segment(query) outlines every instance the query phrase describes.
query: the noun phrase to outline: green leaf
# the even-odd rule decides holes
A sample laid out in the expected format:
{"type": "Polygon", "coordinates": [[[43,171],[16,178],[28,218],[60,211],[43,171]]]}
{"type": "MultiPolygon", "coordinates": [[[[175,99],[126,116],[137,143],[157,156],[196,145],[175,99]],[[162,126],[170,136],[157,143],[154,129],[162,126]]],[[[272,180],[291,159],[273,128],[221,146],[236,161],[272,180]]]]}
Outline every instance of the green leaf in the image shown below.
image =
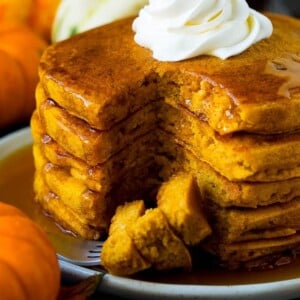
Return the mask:
{"type": "Polygon", "coordinates": [[[77,34],[78,32],[77,27],[75,26],[71,28],[70,33],[70,37],[77,34]]]}

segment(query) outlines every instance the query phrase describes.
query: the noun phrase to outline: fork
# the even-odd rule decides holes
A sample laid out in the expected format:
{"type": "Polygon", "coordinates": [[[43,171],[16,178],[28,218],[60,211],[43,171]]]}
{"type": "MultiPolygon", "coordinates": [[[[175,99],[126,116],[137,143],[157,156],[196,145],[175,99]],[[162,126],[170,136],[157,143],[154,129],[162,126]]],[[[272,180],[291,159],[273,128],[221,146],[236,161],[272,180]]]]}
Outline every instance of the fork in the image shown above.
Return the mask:
{"type": "Polygon", "coordinates": [[[65,261],[81,266],[101,266],[101,259],[100,257],[103,244],[103,241],[98,241],[86,240],[74,237],[64,233],[59,234],[51,232],[47,232],[47,236],[48,235],[57,253],[57,257],[61,260],[65,261]]]}

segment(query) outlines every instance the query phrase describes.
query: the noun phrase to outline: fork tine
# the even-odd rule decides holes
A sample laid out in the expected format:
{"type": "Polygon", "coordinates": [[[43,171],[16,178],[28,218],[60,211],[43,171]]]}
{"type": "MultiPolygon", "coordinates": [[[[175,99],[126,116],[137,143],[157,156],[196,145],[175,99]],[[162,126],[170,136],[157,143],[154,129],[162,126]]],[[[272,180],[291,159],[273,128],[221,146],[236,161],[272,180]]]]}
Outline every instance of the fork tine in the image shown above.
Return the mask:
{"type": "Polygon", "coordinates": [[[58,258],[78,265],[85,266],[101,266],[101,254],[102,248],[104,241],[98,241],[84,240],[63,234],[56,234],[48,231],[48,236],[49,236],[56,250],[58,258]]]}
{"type": "Polygon", "coordinates": [[[100,243],[96,245],[94,245],[96,246],[88,251],[91,253],[100,253],[102,249],[103,245],[103,242],[100,243]]]}
{"type": "Polygon", "coordinates": [[[90,258],[100,258],[101,260],[100,256],[103,244],[103,242],[102,242],[98,244],[97,244],[94,249],[88,251],[88,253],[87,257],[90,258]]]}

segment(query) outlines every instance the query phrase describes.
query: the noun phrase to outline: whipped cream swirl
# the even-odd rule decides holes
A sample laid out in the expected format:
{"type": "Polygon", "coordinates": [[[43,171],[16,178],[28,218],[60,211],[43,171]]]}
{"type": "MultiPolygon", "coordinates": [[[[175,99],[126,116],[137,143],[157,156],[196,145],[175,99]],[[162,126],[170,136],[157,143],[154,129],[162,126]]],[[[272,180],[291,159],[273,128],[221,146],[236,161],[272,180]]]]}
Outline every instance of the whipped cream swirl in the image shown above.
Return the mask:
{"type": "Polygon", "coordinates": [[[178,61],[205,54],[216,56],[223,59],[239,54],[255,43],[265,38],[267,38],[272,34],[273,28],[271,21],[265,16],[250,8],[245,0],[150,0],[148,4],[140,11],[139,15],[134,21],[132,27],[135,32],[135,38],[136,43],[153,51],[153,57],[158,60],[163,61],[178,61]]]}

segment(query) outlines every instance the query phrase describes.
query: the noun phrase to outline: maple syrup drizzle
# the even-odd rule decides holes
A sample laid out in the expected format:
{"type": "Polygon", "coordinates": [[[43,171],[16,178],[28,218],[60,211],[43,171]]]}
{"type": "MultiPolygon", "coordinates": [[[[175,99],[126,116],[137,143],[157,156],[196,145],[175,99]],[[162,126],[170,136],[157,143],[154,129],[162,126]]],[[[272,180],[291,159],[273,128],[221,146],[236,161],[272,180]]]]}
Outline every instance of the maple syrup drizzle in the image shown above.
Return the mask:
{"type": "Polygon", "coordinates": [[[266,74],[271,74],[285,79],[285,81],[280,87],[278,91],[278,95],[288,98],[291,98],[291,95],[296,92],[300,92],[300,56],[296,54],[291,54],[284,57],[278,58],[268,62],[265,71],[266,74]]]}

